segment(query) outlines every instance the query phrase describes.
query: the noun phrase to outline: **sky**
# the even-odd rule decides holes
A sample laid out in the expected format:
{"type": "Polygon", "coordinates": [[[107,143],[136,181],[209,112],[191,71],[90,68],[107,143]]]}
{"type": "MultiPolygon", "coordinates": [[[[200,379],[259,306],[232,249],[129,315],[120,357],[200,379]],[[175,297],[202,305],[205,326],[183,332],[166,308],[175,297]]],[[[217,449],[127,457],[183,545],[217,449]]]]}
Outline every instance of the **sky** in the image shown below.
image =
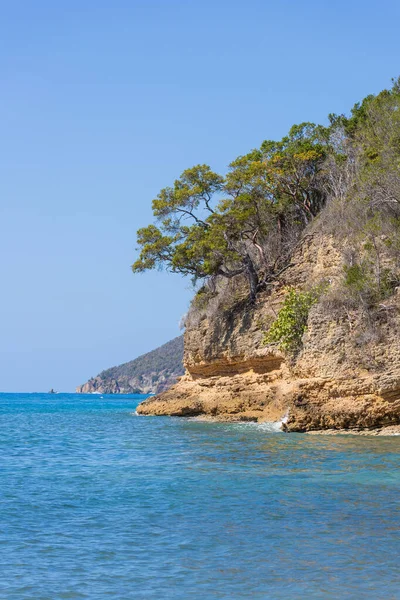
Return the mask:
{"type": "Polygon", "coordinates": [[[193,293],[190,282],[177,275],[159,272],[133,275],[129,267],[136,258],[136,230],[152,221],[151,200],[186,168],[204,162],[222,174],[231,160],[270,139],[280,139],[294,123],[305,121],[326,123],[327,113],[346,113],[355,102],[390,85],[391,78],[400,76],[399,0],[364,1],[194,0],[67,0],[0,0],[0,253],[0,391],[70,391],[102,370],[132,359],[180,334],[179,321],[187,310],[193,293]]]}

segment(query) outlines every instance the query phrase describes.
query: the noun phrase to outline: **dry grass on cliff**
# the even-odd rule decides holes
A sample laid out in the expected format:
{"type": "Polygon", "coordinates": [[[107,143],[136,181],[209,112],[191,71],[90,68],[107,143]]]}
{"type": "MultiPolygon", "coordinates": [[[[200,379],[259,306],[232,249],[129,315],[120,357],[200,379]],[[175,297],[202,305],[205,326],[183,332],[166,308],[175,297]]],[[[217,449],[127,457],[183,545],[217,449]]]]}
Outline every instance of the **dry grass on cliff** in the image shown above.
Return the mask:
{"type": "Polygon", "coordinates": [[[196,328],[202,320],[206,318],[212,320],[217,317],[222,319],[224,315],[243,310],[249,303],[248,287],[247,282],[244,276],[238,277],[232,279],[216,278],[212,278],[203,285],[194,297],[185,320],[185,327],[190,328],[196,328]]]}

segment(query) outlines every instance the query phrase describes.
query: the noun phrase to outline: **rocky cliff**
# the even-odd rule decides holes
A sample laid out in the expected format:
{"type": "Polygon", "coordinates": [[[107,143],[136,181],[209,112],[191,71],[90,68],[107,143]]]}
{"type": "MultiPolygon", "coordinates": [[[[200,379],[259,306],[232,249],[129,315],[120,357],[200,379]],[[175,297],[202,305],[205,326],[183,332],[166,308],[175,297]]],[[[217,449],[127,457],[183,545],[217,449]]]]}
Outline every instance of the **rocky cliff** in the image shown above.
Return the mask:
{"type": "Polygon", "coordinates": [[[106,394],[127,393],[161,393],[176,383],[178,377],[184,374],[183,361],[183,337],[179,336],[164,345],[129,362],[106,370],[82,385],[76,388],[77,393],[102,393],[106,394]]]}
{"type": "Polygon", "coordinates": [[[325,282],[333,292],[343,272],[346,249],[316,227],[312,233],[308,232],[292,257],[291,264],[274,283],[259,295],[254,305],[249,304],[239,285],[229,306],[224,306],[224,295],[221,291],[205,307],[193,306],[186,325],[184,360],[186,371],[177,384],[162,394],[148,400],[137,407],[141,415],[197,416],[222,420],[281,421],[284,429],[291,432],[327,429],[346,429],[363,430],[400,424],[400,331],[399,294],[398,288],[376,310],[373,323],[358,309],[336,312],[331,296],[330,305],[325,295],[311,308],[300,351],[294,356],[288,356],[272,344],[265,345],[265,334],[278,313],[289,288],[302,289],[325,282]]]}

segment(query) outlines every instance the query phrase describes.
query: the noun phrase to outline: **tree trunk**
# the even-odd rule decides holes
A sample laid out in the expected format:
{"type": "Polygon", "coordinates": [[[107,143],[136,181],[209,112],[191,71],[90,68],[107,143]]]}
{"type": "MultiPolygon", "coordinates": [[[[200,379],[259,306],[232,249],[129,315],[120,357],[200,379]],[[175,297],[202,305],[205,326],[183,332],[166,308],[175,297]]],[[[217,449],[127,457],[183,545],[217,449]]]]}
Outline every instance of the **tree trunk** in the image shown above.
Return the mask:
{"type": "Polygon", "coordinates": [[[254,302],[256,298],[259,281],[258,275],[255,268],[251,258],[248,254],[244,260],[245,266],[245,270],[247,278],[249,283],[250,293],[250,298],[251,302],[254,302]]]}

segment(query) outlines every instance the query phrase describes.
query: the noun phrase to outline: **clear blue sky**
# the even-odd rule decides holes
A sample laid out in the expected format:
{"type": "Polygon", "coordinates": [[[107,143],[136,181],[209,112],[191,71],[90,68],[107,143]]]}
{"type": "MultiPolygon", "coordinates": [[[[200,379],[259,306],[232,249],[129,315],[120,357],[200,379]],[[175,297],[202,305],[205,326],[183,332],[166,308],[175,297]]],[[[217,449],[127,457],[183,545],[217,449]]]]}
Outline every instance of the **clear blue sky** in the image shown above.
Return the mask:
{"type": "Polygon", "coordinates": [[[264,138],[280,138],[295,121],[325,122],[328,112],[347,112],[356,100],[390,85],[390,78],[400,75],[399,1],[356,1],[182,0],[95,0],[7,0],[0,2],[1,141],[0,145],[1,261],[0,391],[46,391],[51,387],[67,392],[105,368],[134,358],[179,334],[178,323],[191,298],[190,284],[178,276],[156,273],[133,276],[129,268],[135,257],[135,230],[151,221],[151,198],[187,167],[205,162],[222,172],[233,158],[260,144],[264,138]]]}

